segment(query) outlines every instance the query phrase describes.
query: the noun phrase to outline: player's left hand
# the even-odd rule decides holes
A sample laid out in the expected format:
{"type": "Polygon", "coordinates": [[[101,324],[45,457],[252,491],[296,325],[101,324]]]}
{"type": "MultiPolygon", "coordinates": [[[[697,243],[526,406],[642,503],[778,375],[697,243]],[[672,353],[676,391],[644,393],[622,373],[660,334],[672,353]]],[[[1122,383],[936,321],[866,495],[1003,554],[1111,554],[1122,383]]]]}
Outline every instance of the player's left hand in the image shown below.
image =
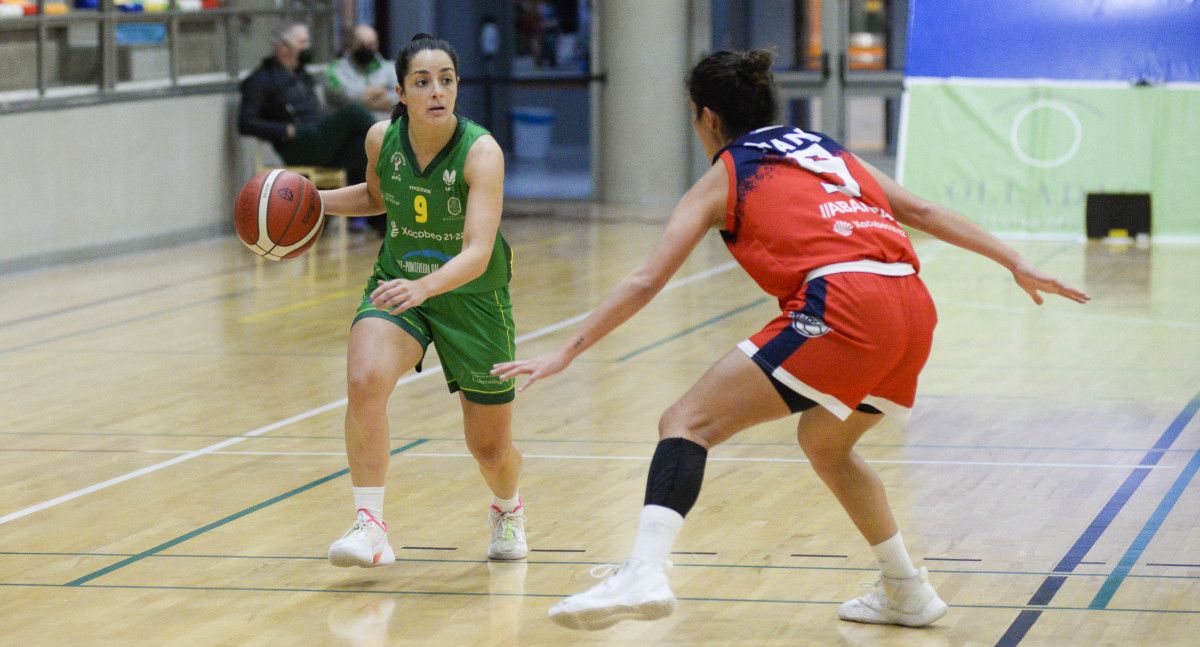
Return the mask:
{"type": "Polygon", "coordinates": [[[370,297],[372,304],[377,308],[394,315],[398,314],[422,304],[430,296],[419,281],[411,281],[404,279],[395,279],[379,284],[370,297]]]}
{"type": "Polygon", "coordinates": [[[1012,270],[1014,278],[1019,287],[1026,291],[1037,305],[1042,305],[1044,301],[1039,292],[1059,295],[1079,303],[1087,303],[1092,298],[1087,293],[1066,285],[1035,267],[1022,262],[1012,270]]]}
{"type": "Polygon", "coordinates": [[[570,360],[561,352],[556,352],[543,355],[530,359],[499,363],[494,365],[491,374],[505,380],[512,379],[519,375],[530,375],[529,379],[516,389],[519,394],[541,378],[550,376],[562,371],[570,364],[570,360]]]}

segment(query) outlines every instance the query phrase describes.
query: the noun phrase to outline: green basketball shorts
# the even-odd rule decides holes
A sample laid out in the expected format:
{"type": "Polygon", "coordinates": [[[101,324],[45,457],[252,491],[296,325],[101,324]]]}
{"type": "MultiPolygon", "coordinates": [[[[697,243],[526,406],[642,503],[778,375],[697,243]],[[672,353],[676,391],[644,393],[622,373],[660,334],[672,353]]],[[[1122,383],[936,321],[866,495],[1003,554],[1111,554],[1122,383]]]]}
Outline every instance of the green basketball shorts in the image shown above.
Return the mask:
{"type": "MultiPolygon", "coordinates": [[[[508,287],[477,293],[448,293],[432,297],[419,306],[394,315],[378,309],[370,302],[370,296],[382,278],[374,274],[368,281],[354,321],[369,317],[379,317],[393,322],[412,336],[425,348],[431,343],[436,345],[450,392],[462,391],[466,400],[481,404],[501,404],[513,401],[515,397],[515,379],[503,380],[489,374],[495,363],[513,361],[515,354],[515,329],[508,287]]],[[[420,361],[416,368],[421,371],[420,361]]]]}

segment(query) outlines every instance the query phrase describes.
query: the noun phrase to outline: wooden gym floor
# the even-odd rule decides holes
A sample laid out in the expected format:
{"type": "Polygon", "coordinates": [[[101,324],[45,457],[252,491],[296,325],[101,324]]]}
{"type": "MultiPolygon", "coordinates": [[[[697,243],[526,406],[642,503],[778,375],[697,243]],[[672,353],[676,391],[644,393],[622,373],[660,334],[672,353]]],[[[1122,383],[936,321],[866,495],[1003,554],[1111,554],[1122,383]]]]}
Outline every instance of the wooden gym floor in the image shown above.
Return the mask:
{"type": "MultiPolygon", "coordinates": [[[[1015,243],[1030,259],[1095,296],[1087,307],[1057,299],[1037,309],[998,266],[930,239],[916,240],[941,320],[913,418],[906,426],[885,421],[859,447],[883,477],[911,550],[952,608],[934,628],[920,631],[839,623],[835,605],[863,593],[876,576],[870,551],[794,445],[794,418],[747,431],[711,453],[704,490],[678,543],[670,580],[681,602],[675,615],[657,623],[625,623],[599,633],[569,632],[545,619],[553,601],[591,586],[590,567],[623,559],[631,545],[659,415],[707,366],[773,316],[776,308],[731,261],[716,235],[711,235],[657,301],[557,378],[541,383],[518,399],[514,432],[527,459],[521,490],[529,508],[529,561],[510,565],[485,560],[487,491],[462,441],[459,409],[430,356],[425,373],[404,377],[391,400],[394,451],[386,507],[399,562],[381,570],[335,569],[324,561],[325,548],[348,526],[352,513],[343,452],[344,354],[348,325],[379,242],[371,236],[330,234],[300,261],[261,263],[231,237],[0,279],[0,635],[4,644],[305,645],[786,645],[1194,645],[1200,641],[1200,406],[1200,248],[1182,244],[1143,248],[1056,242],[1015,243]]],[[[580,204],[509,204],[503,231],[518,253],[513,291],[521,357],[549,350],[649,248],[660,229],[652,214],[580,204]]]]}

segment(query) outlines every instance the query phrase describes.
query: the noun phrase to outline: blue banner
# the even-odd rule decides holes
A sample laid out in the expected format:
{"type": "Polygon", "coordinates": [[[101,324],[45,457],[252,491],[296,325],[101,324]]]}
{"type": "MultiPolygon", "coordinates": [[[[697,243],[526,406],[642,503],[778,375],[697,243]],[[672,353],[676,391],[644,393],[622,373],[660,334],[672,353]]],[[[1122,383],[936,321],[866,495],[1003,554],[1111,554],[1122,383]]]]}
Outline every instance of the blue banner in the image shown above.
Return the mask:
{"type": "Polygon", "coordinates": [[[906,74],[910,76],[1124,81],[1153,83],[1186,81],[1200,82],[1200,3],[1192,0],[910,0],[906,74]]]}

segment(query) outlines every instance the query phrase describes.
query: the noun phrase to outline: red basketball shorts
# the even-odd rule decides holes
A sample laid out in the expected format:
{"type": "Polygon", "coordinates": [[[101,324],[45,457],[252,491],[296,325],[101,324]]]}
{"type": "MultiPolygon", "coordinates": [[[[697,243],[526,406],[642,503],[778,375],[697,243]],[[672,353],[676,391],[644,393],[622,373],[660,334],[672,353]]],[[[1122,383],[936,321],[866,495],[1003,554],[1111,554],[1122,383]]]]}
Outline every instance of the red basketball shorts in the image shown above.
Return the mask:
{"type": "Polygon", "coordinates": [[[843,272],[810,279],[798,294],[783,305],[783,313],[738,347],[753,359],[775,383],[803,397],[794,399],[781,391],[794,410],[801,410],[792,401],[813,401],[844,421],[858,405],[868,405],[886,414],[906,419],[913,405],[919,374],[929,355],[937,315],[930,295],[917,275],[889,276],[859,272],[843,272]]]}

